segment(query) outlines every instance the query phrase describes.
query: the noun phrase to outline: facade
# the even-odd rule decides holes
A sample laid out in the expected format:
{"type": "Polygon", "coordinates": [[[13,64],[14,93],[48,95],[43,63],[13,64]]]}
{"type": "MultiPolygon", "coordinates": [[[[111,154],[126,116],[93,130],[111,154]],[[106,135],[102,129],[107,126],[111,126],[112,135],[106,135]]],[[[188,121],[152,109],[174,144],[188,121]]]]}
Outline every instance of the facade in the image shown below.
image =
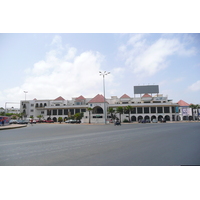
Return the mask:
{"type": "MultiPolygon", "coordinates": [[[[110,98],[105,99],[103,95],[98,94],[92,98],[86,98],[82,95],[78,97],[72,98],[71,100],[67,100],[62,97],[61,96],[55,99],[49,100],[39,100],[35,99],[31,100],[21,101],[20,106],[20,112],[24,113],[25,117],[29,118],[32,117],[36,120],[40,114],[45,119],[51,119],[57,122],[59,117],[62,117],[64,121],[73,115],[77,113],[83,113],[82,123],[88,123],[90,118],[91,123],[104,123],[105,121],[104,114],[109,122],[111,118],[111,114],[106,111],[110,108],[113,108],[115,110],[119,107],[123,107],[130,106],[133,108],[130,114],[130,118],[132,122],[137,122],[143,119],[148,119],[152,121],[154,119],[160,120],[164,118],[168,121],[175,121],[180,120],[179,113],[179,104],[175,103],[168,99],[168,97],[158,93],[154,94],[150,91],[149,93],[141,94],[137,97],[135,93],[134,98],[125,94],[118,98],[117,96],[112,96],[110,98]],[[93,108],[90,114],[88,108],[93,108]],[[104,109],[104,103],[105,105],[105,112],[104,109]]],[[[121,119],[122,123],[125,119],[129,120],[129,114],[125,111],[121,115],[121,119]]],[[[119,113],[115,113],[116,118],[120,118],[119,113]]],[[[148,86],[145,87],[145,91],[148,91],[148,86]]],[[[151,91],[153,87],[149,87],[151,91]]],[[[139,91],[137,87],[137,95],[139,91]]]]}

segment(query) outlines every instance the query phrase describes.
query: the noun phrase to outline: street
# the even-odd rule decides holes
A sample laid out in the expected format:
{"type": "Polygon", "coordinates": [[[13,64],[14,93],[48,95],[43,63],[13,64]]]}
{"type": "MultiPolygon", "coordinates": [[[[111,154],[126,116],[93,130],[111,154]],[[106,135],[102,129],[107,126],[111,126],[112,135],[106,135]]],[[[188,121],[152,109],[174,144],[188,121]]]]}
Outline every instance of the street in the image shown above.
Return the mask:
{"type": "Polygon", "coordinates": [[[146,124],[122,124],[122,126],[104,125],[54,124],[38,124],[18,129],[0,130],[0,165],[3,166],[169,166],[192,165],[200,165],[200,123],[185,122],[183,123],[168,123],[146,124]]]}

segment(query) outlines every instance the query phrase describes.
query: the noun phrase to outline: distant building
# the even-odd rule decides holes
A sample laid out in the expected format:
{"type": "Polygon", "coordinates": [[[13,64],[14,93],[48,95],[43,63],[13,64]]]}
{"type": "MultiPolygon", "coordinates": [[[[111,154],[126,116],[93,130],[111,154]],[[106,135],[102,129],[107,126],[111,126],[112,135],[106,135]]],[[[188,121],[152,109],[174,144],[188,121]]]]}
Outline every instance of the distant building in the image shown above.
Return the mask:
{"type": "MultiPolygon", "coordinates": [[[[37,118],[37,116],[42,115],[44,119],[51,119],[57,122],[59,117],[61,117],[65,120],[76,113],[84,113],[84,116],[81,121],[84,123],[89,123],[89,113],[88,108],[92,108],[91,117],[91,123],[105,123],[104,114],[104,101],[105,103],[106,115],[107,120],[111,120],[111,115],[107,113],[107,109],[111,108],[115,109],[120,106],[124,108],[129,105],[133,107],[130,116],[132,122],[136,122],[143,119],[148,119],[152,121],[154,119],[160,120],[164,118],[168,121],[177,121],[182,119],[179,115],[179,103],[174,103],[166,96],[159,94],[159,86],[150,86],[146,85],[148,86],[142,87],[137,86],[136,89],[137,90],[134,94],[134,97],[130,97],[129,95],[125,94],[118,98],[117,96],[111,96],[111,98],[104,99],[104,95],[98,94],[92,98],[86,98],[83,96],[75,97],[70,100],[67,100],[62,97],[61,96],[55,99],[47,99],[39,100],[35,99],[31,100],[22,100],[20,104],[20,112],[24,113],[25,117],[29,118],[32,117],[37,118]]],[[[121,117],[122,121],[129,118],[128,114],[125,110],[121,117]]],[[[119,113],[116,113],[116,117],[120,118],[119,117],[119,113]]]]}

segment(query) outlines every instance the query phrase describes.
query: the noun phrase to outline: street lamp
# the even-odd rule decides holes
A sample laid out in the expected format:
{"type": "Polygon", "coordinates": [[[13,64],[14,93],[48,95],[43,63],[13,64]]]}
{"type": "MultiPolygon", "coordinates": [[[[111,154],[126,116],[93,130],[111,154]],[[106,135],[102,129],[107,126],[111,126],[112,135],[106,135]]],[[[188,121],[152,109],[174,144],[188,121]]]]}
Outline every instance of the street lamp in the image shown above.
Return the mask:
{"type": "Polygon", "coordinates": [[[101,77],[102,74],[103,78],[103,83],[104,97],[104,111],[105,125],[106,123],[106,113],[105,100],[106,102],[105,97],[105,77],[104,79],[105,75],[111,74],[110,73],[110,72],[103,71],[105,72],[103,72],[99,71],[101,77]]]}
{"type": "MultiPolygon", "coordinates": [[[[26,108],[26,93],[28,93],[28,91],[24,91],[25,95],[25,107],[23,108],[26,108]]],[[[26,110],[25,113],[24,117],[26,120],[26,110]]]]}

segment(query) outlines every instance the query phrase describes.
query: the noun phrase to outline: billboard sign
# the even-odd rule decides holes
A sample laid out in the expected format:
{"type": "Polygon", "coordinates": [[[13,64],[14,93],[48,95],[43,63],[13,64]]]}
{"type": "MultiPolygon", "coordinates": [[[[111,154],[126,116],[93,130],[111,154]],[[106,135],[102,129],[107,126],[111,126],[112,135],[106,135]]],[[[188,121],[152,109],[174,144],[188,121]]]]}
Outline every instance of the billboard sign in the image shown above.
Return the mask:
{"type": "Polygon", "coordinates": [[[134,86],[134,94],[138,94],[153,93],[159,93],[159,86],[157,85],[146,85],[142,86],[134,86]]]}

